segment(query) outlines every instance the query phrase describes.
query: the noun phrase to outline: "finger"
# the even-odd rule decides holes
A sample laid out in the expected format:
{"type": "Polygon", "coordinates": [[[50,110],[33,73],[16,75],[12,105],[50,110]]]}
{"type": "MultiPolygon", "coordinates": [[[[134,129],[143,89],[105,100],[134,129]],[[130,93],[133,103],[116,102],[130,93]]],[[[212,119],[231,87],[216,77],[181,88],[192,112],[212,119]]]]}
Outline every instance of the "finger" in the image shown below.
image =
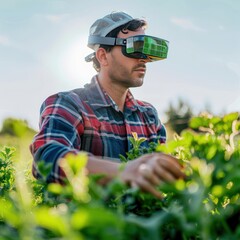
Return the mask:
{"type": "Polygon", "coordinates": [[[149,192],[150,193],[159,199],[163,199],[163,195],[158,191],[154,188],[154,186],[149,183],[146,179],[142,178],[137,178],[139,179],[133,182],[135,182],[134,184],[136,185],[142,190],[146,192],[149,192]]]}
{"type": "Polygon", "coordinates": [[[160,180],[165,181],[172,182],[176,180],[176,178],[172,173],[167,171],[166,169],[162,167],[157,165],[154,170],[155,171],[157,176],[158,176],[159,181],[162,181],[160,180]]]}
{"type": "Polygon", "coordinates": [[[161,182],[161,180],[154,172],[151,177],[148,179],[152,184],[158,186],[161,182]]]}
{"type": "Polygon", "coordinates": [[[185,176],[185,175],[182,170],[182,166],[180,164],[177,159],[169,155],[162,155],[158,160],[159,165],[163,168],[165,169],[163,170],[169,173],[176,179],[180,178],[184,178],[185,176]]]}

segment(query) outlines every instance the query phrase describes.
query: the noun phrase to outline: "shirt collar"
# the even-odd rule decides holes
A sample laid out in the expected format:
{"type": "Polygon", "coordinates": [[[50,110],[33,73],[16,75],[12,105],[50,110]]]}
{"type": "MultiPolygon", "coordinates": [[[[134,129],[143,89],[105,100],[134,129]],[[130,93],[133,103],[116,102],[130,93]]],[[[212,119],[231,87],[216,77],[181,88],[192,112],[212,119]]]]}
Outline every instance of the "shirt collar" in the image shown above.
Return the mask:
{"type": "MultiPolygon", "coordinates": [[[[87,98],[93,109],[96,109],[104,107],[112,107],[117,111],[119,111],[118,107],[115,102],[107,93],[101,86],[98,80],[97,75],[96,75],[92,77],[91,83],[87,84],[84,86],[87,91],[87,98]]],[[[129,89],[128,91],[125,102],[125,107],[124,111],[135,111],[138,109],[142,112],[146,111],[147,109],[143,106],[139,105],[138,101],[133,97],[133,96],[129,89]]]]}
{"type": "Polygon", "coordinates": [[[141,106],[138,102],[133,96],[130,90],[129,89],[125,100],[125,110],[135,111],[137,110],[141,110],[139,111],[143,112],[147,110],[144,106],[141,106]]]}

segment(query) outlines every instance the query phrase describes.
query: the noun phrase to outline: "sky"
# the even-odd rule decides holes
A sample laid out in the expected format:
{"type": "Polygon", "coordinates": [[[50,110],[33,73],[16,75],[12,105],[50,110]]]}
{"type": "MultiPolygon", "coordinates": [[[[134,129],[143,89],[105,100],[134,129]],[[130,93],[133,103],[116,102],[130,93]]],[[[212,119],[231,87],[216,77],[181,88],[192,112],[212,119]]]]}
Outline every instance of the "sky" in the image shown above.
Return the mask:
{"type": "Polygon", "coordinates": [[[96,73],[91,64],[84,62],[84,57],[93,51],[87,47],[87,40],[90,27],[96,19],[100,18],[114,11],[124,11],[136,18],[144,18],[148,23],[146,34],[162,38],[170,41],[168,59],[147,64],[147,72],[142,87],[130,89],[136,98],[152,103],[158,111],[161,120],[166,121],[166,111],[171,102],[175,106],[180,98],[191,106],[195,114],[208,109],[214,114],[224,114],[235,111],[240,111],[240,1],[236,0],[142,0],[123,0],[119,1],[99,0],[84,1],[73,0],[0,0],[0,124],[7,116],[27,120],[31,127],[38,129],[39,112],[42,102],[50,95],[62,91],[66,91],[84,86],[96,73]]]}

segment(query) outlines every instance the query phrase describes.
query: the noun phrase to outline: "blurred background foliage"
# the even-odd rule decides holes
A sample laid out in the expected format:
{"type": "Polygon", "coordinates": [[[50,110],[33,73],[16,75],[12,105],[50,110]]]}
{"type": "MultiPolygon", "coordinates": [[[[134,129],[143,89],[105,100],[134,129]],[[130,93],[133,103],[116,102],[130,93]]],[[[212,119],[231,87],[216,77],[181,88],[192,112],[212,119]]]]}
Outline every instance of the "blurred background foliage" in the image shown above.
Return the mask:
{"type": "Polygon", "coordinates": [[[168,108],[165,112],[166,116],[167,116],[167,120],[166,124],[170,130],[179,134],[185,129],[188,128],[190,119],[193,115],[193,111],[191,106],[185,101],[183,99],[179,99],[177,103],[177,104],[170,103],[169,107],[168,108]]]}

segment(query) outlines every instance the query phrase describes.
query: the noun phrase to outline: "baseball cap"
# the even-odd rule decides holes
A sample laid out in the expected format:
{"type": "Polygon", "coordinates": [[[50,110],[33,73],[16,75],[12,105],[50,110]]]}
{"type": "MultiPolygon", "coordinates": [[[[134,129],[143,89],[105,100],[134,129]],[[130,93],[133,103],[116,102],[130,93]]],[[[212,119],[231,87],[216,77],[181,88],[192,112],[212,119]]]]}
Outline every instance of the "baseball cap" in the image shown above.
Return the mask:
{"type": "MultiPolygon", "coordinates": [[[[127,23],[133,19],[131,16],[124,12],[112,12],[112,13],[105,16],[95,21],[90,28],[89,34],[90,36],[94,35],[95,36],[104,37],[110,32],[120,26],[127,23]]],[[[88,47],[89,47],[94,50],[95,50],[95,45],[89,44],[88,43],[88,47]]]]}

